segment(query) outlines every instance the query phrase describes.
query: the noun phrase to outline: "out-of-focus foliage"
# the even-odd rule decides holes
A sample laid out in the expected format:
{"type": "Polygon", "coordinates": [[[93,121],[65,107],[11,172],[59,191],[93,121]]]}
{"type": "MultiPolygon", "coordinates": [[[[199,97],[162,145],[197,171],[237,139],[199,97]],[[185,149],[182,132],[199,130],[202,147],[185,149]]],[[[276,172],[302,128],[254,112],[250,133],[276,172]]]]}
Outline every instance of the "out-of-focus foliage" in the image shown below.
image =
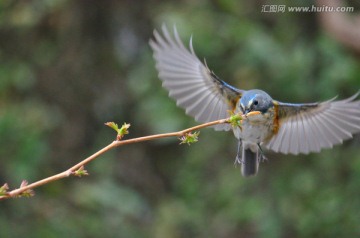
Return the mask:
{"type": "MultiPolygon", "coordinates": [[[[0,1],[0,186],[6,182],[14,189],[24,178],[31,182],[64,170],[114,140],[114,132],[102,124],[107,121],[128,122],[132,124],[129,137],[179,130],[197,124],[169,98],[158,79],[148,42],[154,28],[160,29],[162,22],[170,26],[175,25],[186,43],[192,33],[195,51],[200,58],[206,57],[208,65],[222,78],[233,85],[242,89],[263,88],[279,101],[306,102],[328,99],[336,95],[343,97],[351,95],[360,89],[360,62],[356,55],[333,40],[319,27],[315,13],[262,13],[261,8],[267,1],[224,0],[204,1],[114,1],[49,0],[15,1],[0,1]]],[[[190,146],[180,146],[176,138],[129,145],[108,153],[86,167],[91,176],[58,181],[35,190],[36,196],[29,199],[12,199],[0,203],[0,237],[221,237],[355,237],[360,235],[360,142],[358,136],[342,145],[318,154],[296,156],[288,156],[267,152],[269,161],[262,164],[257,178],[244,179],[233,165],[236,151],[236,141],[231,132],[216,132],[207,128],[201,132],[199,142],[190,146]]],[[[294,1],[272,1],[276,4],[292,5],[294,1]]],[[[303,1],[296,4],[312,5],[312,1],[303,1]]]]}

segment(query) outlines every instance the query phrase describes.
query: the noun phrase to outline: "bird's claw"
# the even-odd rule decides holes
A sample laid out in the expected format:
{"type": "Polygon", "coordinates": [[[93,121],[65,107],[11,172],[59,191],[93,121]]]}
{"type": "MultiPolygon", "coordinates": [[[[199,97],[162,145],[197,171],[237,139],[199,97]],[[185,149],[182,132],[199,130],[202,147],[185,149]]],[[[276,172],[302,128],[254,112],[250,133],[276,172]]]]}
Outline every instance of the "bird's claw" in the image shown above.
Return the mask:
{"type": "Polygon", "coordinates": [[[258,161],[259,163],[261,162],[268,161],[268,159],[265,155],[264,152],[261,147],[259,143],[257,144],[259,149],[260,153],[258,157],[258,161]]]}
{"type": "Polygon", "coordinates": [[[234,163],[235,168],[237,165],[238,164],[243,164],[244,162],[241,157],[237,156],[236,157],[234,163]]]}
{"type": "Polygon", "coordinates": [[[265,162],[266,161],[267,163],[268,159],[265,155],[261,153],[258,158],[259,164],[261,162],[265,162]]]}

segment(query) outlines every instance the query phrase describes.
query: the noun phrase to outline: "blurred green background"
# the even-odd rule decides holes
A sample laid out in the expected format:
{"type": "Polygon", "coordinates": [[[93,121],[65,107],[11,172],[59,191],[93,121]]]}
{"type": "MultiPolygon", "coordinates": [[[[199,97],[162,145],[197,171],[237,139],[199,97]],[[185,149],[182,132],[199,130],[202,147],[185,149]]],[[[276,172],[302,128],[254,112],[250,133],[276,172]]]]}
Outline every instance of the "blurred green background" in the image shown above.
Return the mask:
{"type": "MultiPolygon", "coordinates": [[[[114,132],[102,124],[107,121],[128,122],[132,124],[128,138],[178,130],[198,124],[169,99],[158,78],[148,41],[152,36],[153,29],[159,29],[164,22],[169,26],[175,25],[186,44],[192,33],[194,47],[200,59],[206,57],[208,65],[220,77],[234,86],[245,89],[260,88],[269,92],[275,99],[292,102],[308,102],[328,99],[334,96],[348,97],[360,89],[360,58],[358,54],[334,40],[320,25],[315,13],[264,13],[260,11],[264,4],[295,4],[289,1],[186,0],[182,1],[48,0],[1,0],[0,5],[0,186],[6,182],[13,188],[18,187],[23,179],[32,182],[62,171],[108,144],[114,139],[114,132]]],[[[191,146],[179,146],[179,141],[175,138],[128,145],[109,152],[87,166],[90,176],[79,179],[74,177],[49,184],[35,190],[37,196],[30,198],[12,199],[0,202],[0,237],[267,237],[354,237],[360,235],[360,136],[339,146],[316,154],[295,156],[267,153],[269,161],[262,163],[257,177],[244,179],[234,164],[237,142],[231,132],[216,132],[211,129],[203,129],[199,142],[191,146]]],[[[301,1],[296,4],[312,5],[314,1],[301,1]]],[[[355,13],[360,7],[354,0],[355,13]]]]}

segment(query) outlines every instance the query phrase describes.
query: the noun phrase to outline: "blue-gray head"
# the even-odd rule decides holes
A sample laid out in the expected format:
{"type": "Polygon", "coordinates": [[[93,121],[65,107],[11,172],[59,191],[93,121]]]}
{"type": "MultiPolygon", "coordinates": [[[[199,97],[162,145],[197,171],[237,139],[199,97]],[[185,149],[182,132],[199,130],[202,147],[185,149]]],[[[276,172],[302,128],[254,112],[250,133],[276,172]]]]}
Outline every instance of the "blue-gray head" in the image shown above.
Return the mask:
{"type": "Polygon", "coordinates": [[[239,105],[240,109],[244,114],[248,113],[252,111],[260,111],[264,114],[269,108],[273,106],[273,99],[265,92],[261,90],[255,89],[253,90],[245,91],[240,100],[239,105]]]}

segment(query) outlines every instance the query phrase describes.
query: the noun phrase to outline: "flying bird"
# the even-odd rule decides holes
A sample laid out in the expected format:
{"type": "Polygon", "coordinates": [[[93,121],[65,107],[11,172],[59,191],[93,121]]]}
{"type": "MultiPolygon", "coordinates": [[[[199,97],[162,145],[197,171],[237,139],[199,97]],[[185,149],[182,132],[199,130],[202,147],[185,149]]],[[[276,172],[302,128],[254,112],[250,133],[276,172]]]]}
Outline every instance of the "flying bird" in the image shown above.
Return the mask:
{"type": "Polygon", "coordinates": [[[171,35],[164,24],[161,34],[154,29],[154,39],[150,40],[150,45],[154,53],[154,57],[162,84],[169,92],[169,96],[176,100],[178,106],[186,110],[187,114],[194,117],[196,121],[204,123],[229,117],[229,112],[242,113],[243,117],[241,127],[235,128],[228,124],[221,124],[214,126],[215,130],[233,130],[235,136],[238,140],[238,149],[235,163],[241,164],[242,175],[246,177],[257,174],[259,163],[264,159],[262,145],[271,151],[287,154],[307,154],[313,152],[320,152],[321,149],[330,148],[337,144],[341,144],[344,140],[352,138],[353,134],[360,132],[360,100],[356,100],[359,92],[348,99],[335,101],[335,98],[324,102],[316,103],[304,103],[298,104],[281,102],[273,99],[267,92],[258,89],[246,90],[235,88],[219,78],[208,67],[206,62],[202,63],[196,55],[192,45],[192,38],[190,38],[189,48],[186,48],[180,38],[175,26],[171,35]]]}

